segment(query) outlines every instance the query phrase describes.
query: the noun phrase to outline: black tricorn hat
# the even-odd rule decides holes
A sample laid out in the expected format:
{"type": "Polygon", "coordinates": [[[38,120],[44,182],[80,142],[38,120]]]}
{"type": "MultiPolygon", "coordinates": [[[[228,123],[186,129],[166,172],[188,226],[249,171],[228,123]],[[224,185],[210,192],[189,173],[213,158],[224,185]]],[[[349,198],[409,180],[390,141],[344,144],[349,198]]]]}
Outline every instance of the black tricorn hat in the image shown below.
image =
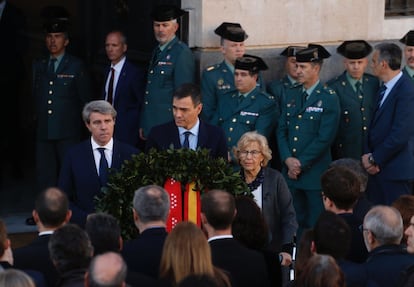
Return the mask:
{"type": "Polygon", "coordinates": [[[301,50],[305,49],[307,47],[301,46],[289,46],[283,50],[280,54],[281,55],[287,57],[292,57],[296,56],[296,53],[301,50]]]}
{"type": "Polygon", "coordinates": [[[178,18],[185,14],[185,11],[174,5],[166,4],[162,5],[160,5],[154,8],[151,13],[151,16],[155,22],[156,21],[163,22],[173,20],[178,18]]]}
{"type": "Polygon", "coordinates": [[[235,65],[235,69],[237,69],[246,70],[251,72],[256,73],[261,70],[266,70],[269,68],[268,67],[261,57],[246,54],[245,55],[241,57],[236,59],[235,65]]]}
{"type": "Polygon", "coordinates": [[[215,33],[225,39],[236,42],[242,42],[248,38],[248,36],[245,31],[241,26],[239,23],[236,23],[224,22],[214,30],[215,33]]]}
{"type": "Polygon", "coordinates": [[[409,30],[411,31],[408,31],[404,37],[399,40],[402,44],[403,43],[408,46],[414,46],[414,30],[409,30]]]}
{"type": "Polygon", "coordinates": [[[69,18],[70,16],[67,10],[62,6],[45,6],[41,11],[40,15],[43,20],[43,27],[46,33],[54,33],[67,32],[69,27],[69,18]]]}
{"type": "Polygon", "coordinates": [[[351,41],[344,41],[341,45],[337,47],[337,52],[346,58],[351,59],[361,59],[367,57],[372,51],[372,47],[370,44],[363,40],[353,40],[351,41]]]}
{"type": "Polygon", "coordinates": [[[331,55],[322,45],[316,44],[309,44],[307,48],[297,52],[296,55],[296,61],[299,62],[319,62],[326,58],[330,57],[331,55]]]}

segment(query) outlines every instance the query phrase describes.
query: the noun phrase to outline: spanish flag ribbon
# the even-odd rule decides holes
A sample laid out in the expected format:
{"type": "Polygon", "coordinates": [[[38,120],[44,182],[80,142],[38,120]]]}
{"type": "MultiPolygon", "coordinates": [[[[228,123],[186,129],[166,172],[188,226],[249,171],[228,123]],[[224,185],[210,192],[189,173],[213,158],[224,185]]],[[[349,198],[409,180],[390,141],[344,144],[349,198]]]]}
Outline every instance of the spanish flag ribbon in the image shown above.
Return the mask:
{"type": "Polygon", "coordinates": [[[190,182],[192,183],[187,183],[186,186],[184,194],[184,220],[193,222],[199,226],[201,226],[200,211],[201,213],[200,191],[196,190],[195,185],[196,187],[195,182],[190,182]]]}
{"type": "Polygon", "coordinates": [[[176,224],[182,221],[182,207],[183,209],[182,201],[182,197],[181,182],[177,181],[172,178],[167,178],[167,179],[164,185],[165,190],[167,191],[170,197],[170,209],[169,214],[166,225],[167,232],[169,232],[174,228],[176,224]]]}

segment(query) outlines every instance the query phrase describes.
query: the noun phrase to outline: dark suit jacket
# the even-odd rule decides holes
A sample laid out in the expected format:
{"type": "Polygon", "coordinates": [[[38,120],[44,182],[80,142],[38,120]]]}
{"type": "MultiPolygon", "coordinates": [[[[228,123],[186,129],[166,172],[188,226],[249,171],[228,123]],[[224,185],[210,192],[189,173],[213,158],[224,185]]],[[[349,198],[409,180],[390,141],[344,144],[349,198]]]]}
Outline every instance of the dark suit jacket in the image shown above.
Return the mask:
{"type": "Polygon", "coordinates": [[[213,265],[229,272],[233,287],[249,287],[253,286],[257,287],[264,286],[270,286],[265,260],[262,254],[258,252],[245,247],[234,239],[228,238],[224,239],[216,239],[209,242],[211,248],[213,265]]]}
{"type": "Polygon", "coordinates": [[[361,263],[365,262],[368,255],[368,252],[364,240],[362,232],[359,230],[359,226],[364,222],[351,213],[343,213],[341,214],[337,214],[345,220],[350,228],[351,232],[351,241],[350,248],[346,257],[346,259],[352,262],[361,263]]]}
{"type": "Polygon", "coordinates": [[[368,278],[372,280],[380,287],[386,287],[395,286],[402,271],[414,264],[414,256],[406,252],[401,246],[397,245],[384,245],[386,246],[381,246],[374,249],[369,253],[366,263],[364,265],[367,271],[368,278]]]}
{"type": "MultiPolygon", "coordinates": [[[[296,214],[293,205],[292,197],[285,180],[280,172],[270,168],[264,168],[264,177],[262,193],[262,212],[271,234],[271,239],[270,244],[271,250],[279,252],[281,251],[282,245],[288,245],[293,242],[293,238],[298,227],[296,219],[296,214]]],[[[291,250],[283,249],[283,251],[289,252],[291,250]]]]}
{"type": "MultiPolygon", "coordinates": [[[[71,222],[84,226],[87,214],[95,211],[94,201],[94,197],[99,194],[101,188],[98,174],[96,168],[90,138],[73,147],[67,152],[63,164],[59,177],[58,186],[68,195],[72,212],[71,222]]],[[[115,171],[119,169],[124,161],[131,159],[132,154],[137,154],[138,150],[131,146],[114,139],[111,171],[115,171]]]]}
{"type": "MultiPolygon", "coordinates": [[[[223,157],[221,158],[227,159],[227,147],[224,132],[220,127],[214,126],[205,122],[200,120],[198,143],[198,147],[210,149],[210,155],[214,158],[223,157]]],[[[173,121],[153,127],[150,132],[146,145],[146,152],[152,148],[159,150],[163,150],[168,149],[172,144],[175,149],[181,148],[178,129],[174,121],[173,121]]]]}
{"type": "Polygon", "coordinates": [[[129,270],[142,273],[153,278],[158,278],[159,272],[159,266],[164,242],[167,236],[166,228],[150,228],[141,233],[136,239],[126,242],[122,251],[122,255],[127,265],[129,270]]]}
{"type": "MultiPolygon", "coordinates": [[[[114,134],[114,137],[122,142],[127,143],[136,147],[139,137],[139,129],[140,111],[142,107],[143,98],[145,87],[145,72],[137,67],[127,60],[126,60],[122,68],[116,87],[114,95],[114,107],[117,112],[116,122],[114,134]]],[[[110,70],[110,65],[105,70],[105,84],[110,70]]],[[[103,100],[106,96],[105,91],[103,88],[103,100]]]]}
{"type": "Polygon", "coordinates": [[[48,286],[55,286],[58,278],[58,274],[50,258],[48,247],[49,238],[52,235],[49,234],[45,235],[39,236],[27,245],[13,250],[14,262],[14,266],[19,269],[29,269],[38,271],[44,274],[48,286]]]}
{"type": "Polygon", "coordinates": [[[386,180],[409,180],[414,179],[414,112],[414,84],[412,80],[403,74],[390,92],[380,108],[373,114],[368,137],[368,145],[365,152],[372,152],[375,161],[379,166],[381,170],[377,176],[379,176],[386,180]]]}

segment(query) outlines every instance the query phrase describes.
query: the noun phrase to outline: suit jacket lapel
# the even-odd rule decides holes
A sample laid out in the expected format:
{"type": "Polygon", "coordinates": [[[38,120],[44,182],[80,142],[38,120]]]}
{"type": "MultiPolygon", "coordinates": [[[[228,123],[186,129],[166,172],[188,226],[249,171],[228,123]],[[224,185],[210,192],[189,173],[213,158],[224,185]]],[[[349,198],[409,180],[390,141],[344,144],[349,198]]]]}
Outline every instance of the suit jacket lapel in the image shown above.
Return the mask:
{"type": "Polygon", "coordinates": [[[206,146],[207,140],[208,140],[207,135],[205,124],[200,120],[199,131],[198,136],[197,147],[199,147],[206,146]]]}
{"type": "Polygon", "coordinates": [[[115,95],[114,102],[114,106],[117,107],[118,105],[119,99],[118,95],[122,95],[123,93],[124,85],[127,74],[126,69],[127,71],[127,62],[125,61],[120,73],[116,87],[114,95],[115,95]]]}
{"type": "MultiPolygon", "coordinates": [[[[402,79],[402,76],[395,84],[380,107],[377,108],[374,114],[373,123],[375,123],[386,108],[386,105],[391,101],[392,101],[396,94],[396,92],[398,89],[402,79]]],[[[378,107],[378,102],[377,105],[378,107]]]]}

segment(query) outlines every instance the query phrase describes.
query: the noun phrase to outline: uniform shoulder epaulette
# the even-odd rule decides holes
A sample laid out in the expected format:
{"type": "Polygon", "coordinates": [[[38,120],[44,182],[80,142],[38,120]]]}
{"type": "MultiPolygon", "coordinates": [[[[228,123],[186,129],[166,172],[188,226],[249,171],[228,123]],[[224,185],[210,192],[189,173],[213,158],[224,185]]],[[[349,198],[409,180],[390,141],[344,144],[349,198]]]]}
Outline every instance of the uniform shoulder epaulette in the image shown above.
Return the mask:
{"type": "Polygon", "coordinates": [[[328,86],[325,85],[324,88],[324,90],[330,94],[336,94],[335,90],[334,90],[328,86]]]}
{"type": "Polygon", "coordinates": [[[327,81],[324,86],[328,86],[333,84],[339,81],[341,76],[340,74],[339,76],[337,76],[327,81]]]}

